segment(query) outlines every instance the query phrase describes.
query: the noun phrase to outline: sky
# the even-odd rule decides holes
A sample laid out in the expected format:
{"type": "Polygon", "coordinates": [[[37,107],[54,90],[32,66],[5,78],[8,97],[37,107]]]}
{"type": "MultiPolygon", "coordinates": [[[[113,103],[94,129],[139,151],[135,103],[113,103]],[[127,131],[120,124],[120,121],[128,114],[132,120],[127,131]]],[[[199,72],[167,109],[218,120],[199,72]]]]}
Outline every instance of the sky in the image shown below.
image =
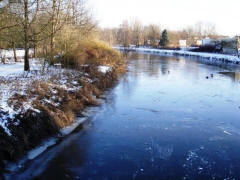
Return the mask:
{"type": "Polygon", "coordinates": [[[118,27],[123,20],[132,20],[136,19],[140,20],[143,24],[147,25],[152,23],[160,25],[164,28],[167,28],[171,30],[178,30],[189,26],[194,25],[199,22],[204,22],[213,23],[216,25],[216,29],[219,34],[232,36],[240,34],[240,0],[89,0],[90,7],[92,8],[93,14],[96,19],[101,27],[118,27]]]}

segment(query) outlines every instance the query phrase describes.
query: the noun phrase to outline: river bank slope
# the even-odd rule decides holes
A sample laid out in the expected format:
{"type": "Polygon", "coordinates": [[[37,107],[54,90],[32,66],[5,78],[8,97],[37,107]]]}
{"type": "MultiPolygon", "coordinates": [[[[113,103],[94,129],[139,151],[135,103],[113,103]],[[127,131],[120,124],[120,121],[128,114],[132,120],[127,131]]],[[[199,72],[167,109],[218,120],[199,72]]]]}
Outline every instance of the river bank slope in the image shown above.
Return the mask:
{"type": "MultiPolygon", "coordinates": [[[[0,101],[0,173],[8,162],[15,161],[40,144],[42,140],[54,136],[62,137],[60,130],[74,123],[77,117],[85,116],[82,113],[86,107],[98,105],[102,94],[105,90],[111,87],[115,84],[119,77],[125,70],[125,62],[117,51],[106,49],[100,54],[96,47],[95,53],[88,56],[85,61],[77,64],[77,68],[67,67],[66,62],[59,63],[54,66],[47,66],[43,59],[31,59],[31,71],[25,72],[22,70],[24,65],[21,58],[19,62],[11,62],[11,60],[5,64],[0,64],[0,92],[1,96],[0,101]],[[98,55],[98,60],[91,61],[98,55]],[[108,61],[105,59],[112,59],[108,61]]],[[[62,57],[61,61],[66,60],[66,57],[62,57]]],[[[75,60],[81,57],[74,56],[75,60]]],[[[67,59],[71,58],[69,55],[67,59]]]]}

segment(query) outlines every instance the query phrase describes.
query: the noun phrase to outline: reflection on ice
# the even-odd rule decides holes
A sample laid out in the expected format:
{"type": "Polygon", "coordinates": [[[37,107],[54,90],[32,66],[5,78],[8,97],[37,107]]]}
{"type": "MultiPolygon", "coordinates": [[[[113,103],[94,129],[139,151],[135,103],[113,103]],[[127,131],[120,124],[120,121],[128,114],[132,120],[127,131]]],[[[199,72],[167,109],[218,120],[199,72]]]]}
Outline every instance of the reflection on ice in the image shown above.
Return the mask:
{"type": "Polygon", "coordinates": [[[232,79],[233,82],[240,82],[240,72],[220,72],[218,73],[226,76],[232,79]]]}

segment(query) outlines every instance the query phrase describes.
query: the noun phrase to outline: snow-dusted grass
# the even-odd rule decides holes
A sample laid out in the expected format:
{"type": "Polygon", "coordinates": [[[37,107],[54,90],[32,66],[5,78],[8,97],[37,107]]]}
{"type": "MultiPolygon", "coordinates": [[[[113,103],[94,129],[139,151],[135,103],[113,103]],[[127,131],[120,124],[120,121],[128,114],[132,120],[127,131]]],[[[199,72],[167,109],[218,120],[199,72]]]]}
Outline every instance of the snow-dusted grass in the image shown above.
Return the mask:
{"type": "MultiPolygon", "coordinates": [[[[63,70],[49,70],[43,74],[41,74],[41,61],[35,60],[31,60],[31,72],[24,72],[23,69],[24,65],[23,62],[19,62],[11,64],[0,64],[0,101],[0,113],[1,111],[0,120],[0,126],[2,126],[7,134],[11,136],[11,131],[7,128],[7,124],[21,111],[26,111],[30,109],[38,112],[38,110],[33,108],[32,101],[35,99],[28,99],[28,101],[24,102],[22,107],[25,109],[17,109],[9,104],[9,99],[15,95],[15,94],[26,95],[28,88],[32,86],[32,83],[37,81],[42,82],[47,82],[54,76],[60,76],[66,72],[63,70]]],[[[68,84],[65,76],[60,79],[56,77],[55,82],[64,87],[67,88],[68,84]]],[[[50,103],[52,102],[47,102],[50,103]]]]}
{"type": "MultiPolygon", "coordinates": [[[[0,64],[0,126],[4,128],[5,132],[11,137],[11,132],[8,127],[8,125],[20,112],[23,113],[29,110],[36,111],[34,112],[39,113],[39,111],[35,105],[38,101],[36,95],[31,95],[33,89],[37,87],[36,91],[40,91],[38,93],[42,94],[41,91],[48,91],[53,96],[40,99],[41,103],[50,105],[51,106],[58,107],[61,100],[61,98],[57,89],[61,89],[67,91],[75,92],[79,91],[82,87],[82,82],[93,83],[93,81],[89,75],[89,74],[74,70],[69,69],[65,69],[53,67],[46,67],[44,73],[42,73],[42,68],[43,60],[39,59],[31,59],[31,72],[23,72],[24,63],[20,62],[9,64],[0,64]],[[20,102],[21,97],[25,99],[20,102]]],[[[112,70],[112,68],[108,66],[99,66],[98,69],[99,72],[104,74],[112,70]]],[[[19,124],[18,122],[14,122],[15,126],[19,124]]]]}
{"type": "MultiPolygon", "coordinates": [[[[43,59],[30,59],[30,72],[24,72],[24,65],[22,57],[24,56],[24,50],[17,50],[17,56],[22,61],[16,62],[13,61],[13,50],[0,50],[1,57],[7,57],[11,59],[5,64],[0,63],[0,125],[10,137],[12,134],[9,128],[9,124],[13,124],[17,126],[20,122],[12,122],[19,113],[23,113],[31,110],[37,113],[40,112],[36,106],[40,103],[41,104],[57,108],[61,103],[62,99],[59,95],[60,91],[72,92],[72,93],[80,91],[82,87],[82,83],[90,84],[96,81],[96,77],[94,80],[90,77],[88,73],[75,70],[67,69],[62,69],[60,65],[53,67],[45,67],[43,72],[43,59]],[[38,97],[44,94],[47,96],[51,94],[51,97],[38,97]],[[40,98],[41,102],[38,102],[40,98]]],[[[103,66],[98,66],[96,70],[100,73],[105,74],[112,71],[112,67],[101,65],[103,66]]],[[[90,68],[87,64],[82,68],[90,68]]]]}
{"type": "MultiPolygon", "coordinates": [[[[5,130],[5,131],[8,135],[12,135],[7,127],[8,121],[12,120],[18,112],[13,107],[9,106],[8,102],[9,98],[13,96],[16,92],[23,95],[25,93],[28,86],[34,79],[39,78],[32,73],[37,70],[39,70],[40,66],[39,62],[36,60],[31,60],[31,68],[35,71],[30,72],[29,74],[23,71],[23,66],[24,66],[23,62],[19,62],[10,64],[0,64],[0,113],[1,111],[0,120],[0,126],[2,126],[5,130]]],[[[29,102],[24,104],[24,107],[27,109],[31,108],[31,102],[29,102]]]]}
{"type": "MultiPolygon", "coordinates": [[[[240,58],[237,57],[237,56],[222,54],[212,53],[194,52],[182,50],[167,50],[161,49],[143,48],[127,48],[127,50],[135,51],[140,52],[154,53],[162,55],[182,56],[186,56],[203,58],[207,60],[205,61],[215,62],[232,63],[236,64],[240,64],[240,58]]],[[[125,49],[126,51],[126,48],[120,47],[116,47],[116,48],[121,50],[125,49]]]]}

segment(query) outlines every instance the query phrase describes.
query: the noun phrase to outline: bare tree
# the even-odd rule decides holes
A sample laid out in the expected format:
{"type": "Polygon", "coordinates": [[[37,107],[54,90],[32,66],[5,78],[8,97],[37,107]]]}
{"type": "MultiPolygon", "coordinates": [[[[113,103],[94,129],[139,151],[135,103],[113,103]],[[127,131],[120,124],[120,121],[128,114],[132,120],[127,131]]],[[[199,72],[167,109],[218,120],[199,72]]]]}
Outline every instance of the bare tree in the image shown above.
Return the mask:
{"type": "MultiPolygon", "coordinates": [[[[97,26],[93,23],[92,22],[92,18],[87,8],[86,9],[86,4],[85,0],[51,0],[48,6],[51,7],[48,11],[48,14],[50,18],[50,26],[51,26],[48,31],[48,32],[50,39],[50,63],[53,63],[54,59],[54,55],[56,52],[55,42],[56,36],[64,27],[73,27],[79,31],[81,31],[82,32],[78,34],[89,34],[87,33],[96,27],[97,26]]],[[[70,28],[65,28],[65,30],[68,29],[71,31],[70,28]]]]}
{"type": "Polygon", "coordinates": [[[117,43],[116,36],[116,29],[104,28],[105,29],[100,29],[99,32],[100,40],[107,42],[109,45],[110,46],[111,46],[117,43]]]}
{"type": "MultiPolygon", "coordinates": [[[[16,63],[17,60],[16,51],[16,46],[20,44],[22,41],[21,35],[22,31],[17,25],[17,22],[21,22],[22,20],[22,19],[18,17],[14,14],[11,13],[7,11],[5,11],[4,14],[1,14],[2,19],[1,19],[4,24],[5,27],[7,27],[8,28],[3,28],[0,32],[1,36],[1,41],[7,42],[6,43],[7,47],[9,47],[13,48],[14,59],[16,63]],[[5,19],[2,17],[5,16],[5,19]]],[[[3,27],[2,25],[1,27],[3,27]]]]}
{"type": "Polygon", "coordinates": [[[96,28],[96,24],[93,20],[91,13],[87,7],[86,2],[86,0],[71,0],[70,5],[70,7],[68,13],[68,19],[64,24],[63,22],[63,27],[57,32],[60,32],[56,34],[56,42],[57,48],[61,52],[65,51],[65,52],[70,50],[75,47],[79,42],[80,41],[93,38],[97,32],[96,28]]]}
{"type": "Polygon", "coordinates": [[[72,0],[71,4],[70,15],[70,22],[72,22],[72,26],[73,25],[80,31],[82,35],[86,35],[93,30],[96,29],[96,22],[93,21],[93,18],[91,12],[86,6],[87,6],[87,1],[85,0],[72,0]]]}
{"type": "Polygon", "coordinates": [[[205,25],[204,30],[203,34],[204,32],[204,36],[207,36],[211,38],[215,38],[217,34],[216,33],[216,27],[214,23],[206,22],[205,25]]]}
{"type": "Polygon", "coordinates": [[[216,31],[216,27],[214,23],[208,22],[200,22],[196,23],[195,27],[196,33],[197,33],[199,37],[215,37],[217,35],[216,31]]]}
{"type": "Polygon", "coordinates": [[[53,63],[55,51],[55,37],[57,33],[61,30],[66,23],[68,21],[69,17],[70,6],[72,1],[70,0],[51,0],[49,5],[51,8],[49,12],[50,18],[50,22],[51,26],[49,34],[50,40],[50,50],[51,54],[50,58],[50,62],[53,63]]]}
{"type": "Polygon", "coordinates": [[[157,25],[151,24],[150,26],[149,24],[148,31],[148,40],[150,41],[150,45],[154,47],[158,46],[160,40],[161,34],[161,28],[157,25]]]}
{"type": "Polygon", "coordinates": [[[23,31],[24,47],[25,51],[24,60],[24,71],[28,71],[30,70],[29,59],[30,40],[31,36],[30,35],[30,31],[31,27],[36,20],[39,12],[40,2],[40,0],[23,0],[21,1],[11,2],[9,5],[9,11],[12,15],[13,14],[18,17],[18,19],[14,26],[18,26],[19,28],[23,27],[23,31]],[[22,21],[19,21],[19,19],[22,19],[22,21]]]}
{"type": "Polygon", "coordinates": [[[134,43],[137,47],[141,45],[142,44],[144,44],[143,31],[143,26],[140,21],[136,20],[135,20],[132,25],[132,37],[133,45],[134,43]]]}
{"type": "Polygon", "coordinates": [[[131,30],[129,24],[127,20],[125,20],[120,26],[118,33],[118,41],[125,47],[129,47],[131,43],[131,30]]]}

